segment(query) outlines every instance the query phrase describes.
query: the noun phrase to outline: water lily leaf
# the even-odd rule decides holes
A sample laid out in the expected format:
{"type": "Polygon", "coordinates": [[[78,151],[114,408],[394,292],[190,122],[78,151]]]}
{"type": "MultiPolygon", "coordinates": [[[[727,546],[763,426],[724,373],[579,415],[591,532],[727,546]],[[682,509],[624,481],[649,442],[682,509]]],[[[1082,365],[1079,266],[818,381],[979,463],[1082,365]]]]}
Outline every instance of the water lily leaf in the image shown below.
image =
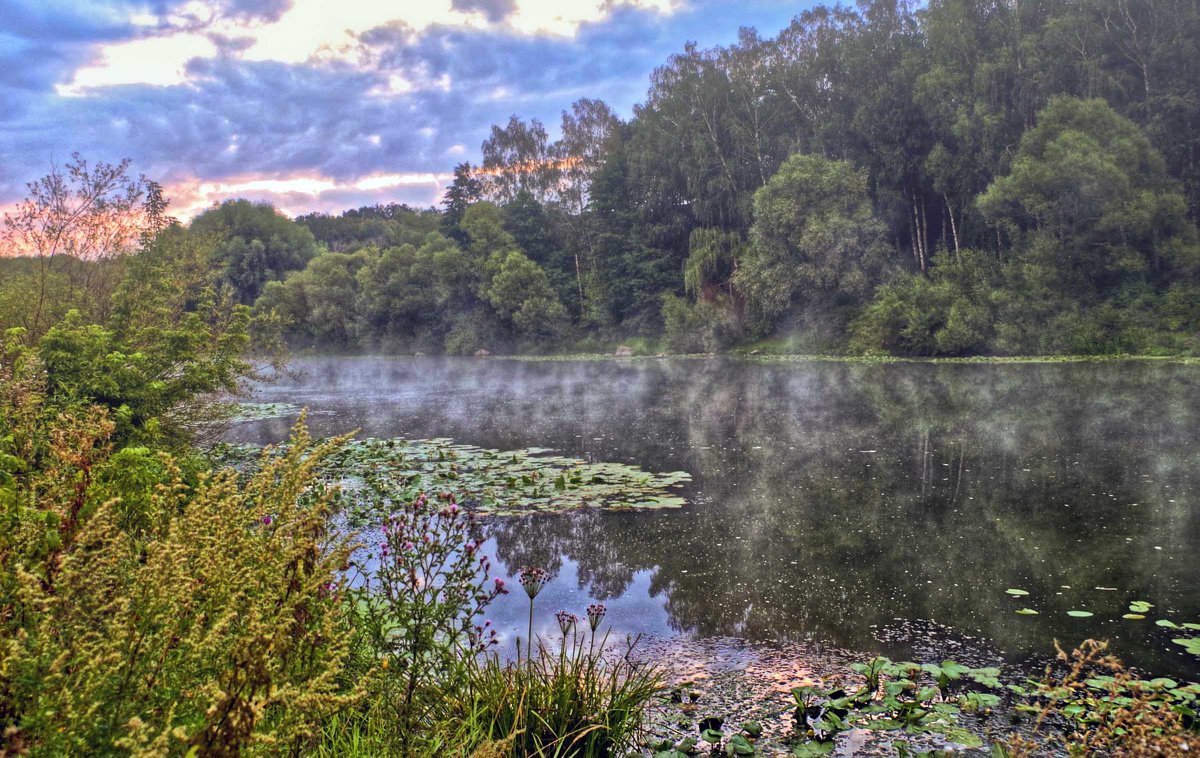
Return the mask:
{"type": "Polygon", "coordinates": [[[1039,615],[1039,611],[1029,608],[1023,608],[1014,612],[1020,615],[1039,615]]]}
{"type": "Polygon", "coordinates": [[[1067,615],[1073,617],[1080,618],[1084,618],[1091,617],[1095,614],[1089,611],[1075,610],[1067,611],[1067,615]]]}
{"type": "Polygon", "coordinates": [[[1157,626],[1174,629],[1180,628],[1177,624],[1167,619],[1160,619],[1155,622],[1157,626]]]}
{"type": "Polygon", "coordinates": [[[1010,588],[1005,590],[1006,593],[1013,596],[1028,596],[1029,592],[1025,590],[1021,589],[1014,588],[1010,588]]]}
{"type": "Polygon", "coordinates": [[[1122,618],[1130,620],[1142,620],[1146,618],[1145,614],[1137,613],[1127,613],[1123,614],[1122,618]]]}
{"type": "Polygon", "coordinates": [[[811,740],[806,742],[801,743],[794,748],[792,755],[798,758],[817,758],[831,754],[836,744],[832,741],[823,742],[819,741],[811,740]]]}
{"type": "MultiPolygon", "coordinates": [[[[362,488],[386,492],[389,500],[412,497],[420,491],[448,491],[471,496],[470,509],[483,514],[508,515],[532,512],[553,513],[585,508],[620,510],[677,508],[685,505],[687,500],[670,490],[691,480],[690,474],[677,471],[661,476],[627,464],[609,462],[597,463],[561,456],[547,455],[548,448],[531,448],[504,452],[455,443],[449,439],[382,439],[369,438],[350,441],[328,459],[321,474],[350,493],[362,488]]],[[[218,461],[244,470],[253,467],[261,456],[261,449],[226,445],[218,455],[218,461]]],[[[387,514],[370,512],[379,506],[379,498],[349,497],[352,521],[372,522],[387,514]]],[[[272,454],[281,454],[286,451],[278,447],[272,454]]]]}
{"type": "Polygon", "coordinates": [[[1150,610],[1154,606],[1146,601],[1135,600],[1129,604],[1129,612],[1143,614],[1150,610]]]}

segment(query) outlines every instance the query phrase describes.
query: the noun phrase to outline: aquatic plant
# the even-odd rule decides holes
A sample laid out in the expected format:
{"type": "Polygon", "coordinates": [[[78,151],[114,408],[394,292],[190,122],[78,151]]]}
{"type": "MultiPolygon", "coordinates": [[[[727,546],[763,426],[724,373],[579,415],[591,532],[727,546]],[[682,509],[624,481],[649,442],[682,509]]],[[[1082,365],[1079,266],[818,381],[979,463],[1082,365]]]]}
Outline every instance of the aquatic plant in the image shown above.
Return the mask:
{"type": "Polygon", "coordinates": [[[614,756],[634,747],[649,706],[663,690],[663,672],[657,664],[639,659],[636,649],[640,638],[626,638],[623,644],[609,645],[607,631],[601,634],[595,629],[579,632],[577,615],[564,610],[556,614],[561,633],[557,649],[537,639],[523,661],[507,664],[497,655],[485,656],[473,673],[469,701],[464,707],[467,725],[476,738],[489,745],[503,744],[502,755],[537,756],[614,756]]]}
{"type": "MultiPolygon", "coordinates": [[[[508,515],[561,512],[588,507],[618,510],[678,508],[687,502],[673,490],[692,480],[687,472],[652,474],[634,466],[616,463],[590,463],[579,459],[553,455],[546,448],[500,451],[459,444],[443,438],[424,440],[370,438],[350,441],[328,460],[323,470],[328,481],[343,483],[348,492],[345,507],[357,525],[376,523],[387,513],[389,499],[412,499],[418,492],[455,491],[471,495],[459,505],[481,514],[508,515]],[[372,496],[352,497],[356,491],[365,488],[372,496]],[[374,497],[379,493],[387,494],[389,498],[374,497]]],[[[225,445],[213,452],[218,462],[252,469],[259,453],[255,447],[225,445]]]]}
{"type": "Polygon", "coordinates": [[[1024,695],[1025,700],[1017,709],[1035,715],[1031,738],[1015,734],[993,749],[993,755],[1020,757],[1038,754],[1048,743],[1060,745],[1070,755],[1112,754],[1119,755],[1179,755],[1188,751],[1198,738],[1197,705],[1200,700],[1200,684],[1183,685],[1169,678],[1139,679],[1109,652],[1107,643],[1086,639],[1079,647],[1068,652],[1056,644],[1056,662],[1047,667],[1042,680],[1030,680],[1028,688],[1013,687],[1024,695]],[[1066,723],[1066,729],[1058,728],[1057,723],[1066,723]]]}
{"type": "Polygon", "coordinates": [[[1000,689],[999,668],[973,668],[951,661],[934,664],[894,662],[884,657],[876,657],[866,663],[852,664],[850,669],[864,678],[864,686],[850,693],[841,687],[829,690],[811,686],[799,687],[792,690],[796,706],[795,719],[800,740],[794,752],[799,756],[824,755],[832,751],[837,735],[851,728],[903,732],[911,735],[936,734],[965,747],[980,747],[981,738],[960,724],[959,717],[964,713],[986,713],[1000,704],[999,696],[979,689],[1000,689]]]}

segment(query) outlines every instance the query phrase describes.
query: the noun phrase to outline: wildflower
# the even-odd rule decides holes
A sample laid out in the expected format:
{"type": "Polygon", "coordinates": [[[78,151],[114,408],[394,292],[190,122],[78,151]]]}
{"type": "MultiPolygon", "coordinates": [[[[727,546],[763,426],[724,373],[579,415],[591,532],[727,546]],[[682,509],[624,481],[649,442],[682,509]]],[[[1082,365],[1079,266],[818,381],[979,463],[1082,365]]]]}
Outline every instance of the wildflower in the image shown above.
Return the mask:
{"type": "Polygon", "coordinates": [[[588,622],[593,633],[598,627],[606,613],[606,606],[602,603],[595,603],[588,606],[587,611],[588,622]]]}
{"type": "Polygon", "coordinates": [[[520,574],[520,582],[529,598],[532,600],[540,593],[549,577],[547,572],[543,569],[539,567],[525,567],[520,574]]]}
{"type": "Polygon", "coordinates": [[[496,591],[500,593],[506,593],[505,582],[501,577],[496,577],[494,581],[496,591]]]}
{"type": "Polygon", "coordinates": [[[262,519],[262,524],[268,526],[272,523],[272,519],[270,515],[265,515],[262,519]]]}
{"type": "Polygon", "coordinates": [[[380,663],[380,667],[385,670],[389,668],[389,660],[386,656],[382,658],[380,663]]]}
{"type": "Polygon", "coordinates": [[[463,547],[468,555],[473,553],[476,549],[477,545],[473,542],[469,542],[463,547]]]}
{"type": "Polygon", "coordinates": [[[564,610],[560,610],[556,615],[557,620],[561,631],[564,636],[570,633],[574,628],[578,620],[577,616],[564,610]]]}

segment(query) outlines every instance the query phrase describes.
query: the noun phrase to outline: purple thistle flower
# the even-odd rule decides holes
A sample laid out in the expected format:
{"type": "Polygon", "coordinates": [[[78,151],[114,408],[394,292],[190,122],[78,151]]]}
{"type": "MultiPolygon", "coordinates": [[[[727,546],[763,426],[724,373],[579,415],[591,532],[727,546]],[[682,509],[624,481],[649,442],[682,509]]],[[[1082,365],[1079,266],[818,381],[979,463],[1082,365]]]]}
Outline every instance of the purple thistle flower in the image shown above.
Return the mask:
{"type": "Polygon", "coordinates": [[[267,526],[271,525],[272,521],[272,517],[270,515],[266,515],[262,517],[262,524],[267,526]]]}

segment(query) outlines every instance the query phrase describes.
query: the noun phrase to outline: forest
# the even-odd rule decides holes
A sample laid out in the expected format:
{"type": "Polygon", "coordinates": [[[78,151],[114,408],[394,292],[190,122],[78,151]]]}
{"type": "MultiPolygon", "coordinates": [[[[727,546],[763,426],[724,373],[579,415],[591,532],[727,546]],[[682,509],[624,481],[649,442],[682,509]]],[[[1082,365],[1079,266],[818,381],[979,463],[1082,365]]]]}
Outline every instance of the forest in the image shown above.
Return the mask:
{"type": "MultiPolygon", "coordinates": [[[[458,164],[440,208],[418,209],[393,204],[289,219],[265,205],[229,200],[172,231],[177,246],[202,247],[213,278],[240,303],[277,316],[288,345],[321,351],[447,354],[606,351],[623,342],[645,352],[699,353],[732,350],[932,356],[1086,354],[1189,354],[1197,348],[1200,193],[1200,12],[1192,2],[1103,0],[1010,3],[949,0],[919,5],[884,1],[808,9],[773,38],[742,28],[736,44],[708,50],[689,45],[653,72],[645,99],[626,120],[598,100],[582,98],[563,111],[557,140],[539,120],[514,117],[490,130],[479,165],[458,164]]],[[[0,324],[16,324],[12,303],[25,289],[23,263],[9,260],[0,292],[0,324]]],[[[95,257],[65,266],[87,269],[95,257]]]]}

